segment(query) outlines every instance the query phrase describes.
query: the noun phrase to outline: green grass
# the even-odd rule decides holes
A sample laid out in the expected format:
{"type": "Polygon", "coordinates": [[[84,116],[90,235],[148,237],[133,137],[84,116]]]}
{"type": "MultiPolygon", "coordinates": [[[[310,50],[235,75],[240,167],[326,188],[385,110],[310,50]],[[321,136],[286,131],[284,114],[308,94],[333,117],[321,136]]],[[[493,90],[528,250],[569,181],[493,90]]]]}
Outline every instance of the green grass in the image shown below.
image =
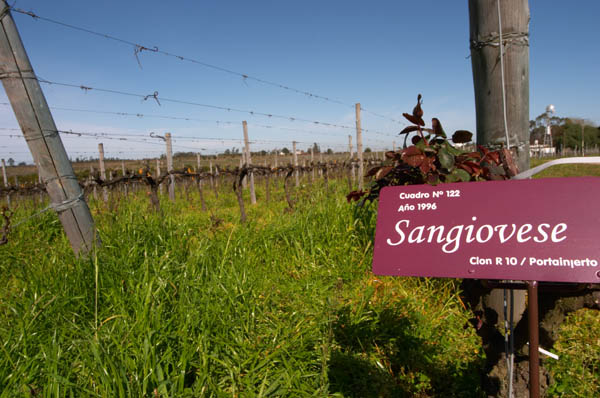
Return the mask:
{"type": "MultiPolygon", "coordinates": [[[[562,165],[556,165],[548,168],[537,174],[534,178],[564,177],[585,176],[593,176],[600,177],[600,164],[564,164],[562,165]]],[[[532,168],[555,159],[553,158],[533,158],[531,161],[531,166],[532,168]]]]}
{"type": "MultiPolygon", "coordinates": [[[[330,182],[330,192],[308,185],[299,192],[296,211],[287,211],[280,181],[269,205],[265,205],[263,188],[258,190],[259,206],[250,206],[246,196],[249,223],[240,225],[236,198],[222,185],[218,201],[208,190],[204,191],[210,212],[201,212],[197,192],[180,193],[174,205],[162,197],[163,215],[155,214],[144,191],[119,201],[112,211],[92,199],[91,206],[103,244],[90,259],[75,259],[55,215],[47,212],[13,230],[8,244],[0,248],[0,294],[0,397],[456,397],[483,397],[479,387],[479,373],[483,360],[479,339],[471,328],[463,328],[469,317],[458,297],[458,283],[453,280],[377,277],[370,272],[375,211],[371,208],[358,215],[345,201],[346,181],[330,182]]],[[[573,396],[572,391],[598,396],[598,318],[596,313],[578,313],[567,320],[557,349],[562,357],[553,367],[558,385],[553,396],[573,396]]],[[[23,219],[34,211],[24,200],[13,219],[23,219]]]]}

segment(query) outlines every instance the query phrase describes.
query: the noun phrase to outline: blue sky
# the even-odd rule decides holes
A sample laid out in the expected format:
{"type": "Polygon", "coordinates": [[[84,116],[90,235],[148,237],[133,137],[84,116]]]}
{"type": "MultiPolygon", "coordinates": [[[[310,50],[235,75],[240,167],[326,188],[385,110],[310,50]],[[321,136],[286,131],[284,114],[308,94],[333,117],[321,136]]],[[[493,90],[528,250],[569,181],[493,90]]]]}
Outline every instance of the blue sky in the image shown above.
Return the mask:
{"type": "MultiPolygon", "coordinates": [[[[355,102],[385,118],[362,112],[365,146],[380,150],[402,142],[394,136],[403,128],[401,113],[412,110],[418,93],[423,93],[426,120],[437,116],[449,132],[458,129],[475,130],[474,98],[468,40],[469,34],[467,1],[362,2],[354,1],[176,1],[67,1],[17,0],[15,7],[49,18],[92,30],[252,76],[338,100],[344,105],[306,96],[163,55],[142,51],[136,60],[133,47],[16,13],[12,13],[38,77],[52,81],[149,95],[157,91],[160,97],[280,115],[353,127],[355,102]]],[[[147,136],[151,132],[172,132],[177,149],[213,153],[240,146],[243,119],[248,121],[252,150],[289,147],[294,139],[302,150],[315,141],[325,148],[344,149],[353,130],[162,101],[160,106],[153,100],[44,84],[43,89],[59,129],[83,132],[147,136]],[[62,108],[143,114],[143,117],[58,110],[62,108]],[[152,116],[168,116],[198,120],[165,119],[152,116]]],[[[533,119],[550,103],[555,104],[558,116],[584,117],[595,123],[600,123],[600,30],[597,26],[600,4],[597,0],[580,0],[576,2],[530,0],[530,114],[533,119]]],[[[163,149],[159,142],[147,143],[140,137],[124,141],[66,136],[63,141],[71,157],[96,155],[98,142],[103,142],[107,156],[127,157],[157,156],[163,149]]],[[[5,136],[19,131],[0,130],[0,157],[32,161],[23,138],[5,136]]],[[[19,127],[9,106],[0,105],[0,128],[19,127]]],[[[0,102],[8,102],[0,88],[0,102]]]]}

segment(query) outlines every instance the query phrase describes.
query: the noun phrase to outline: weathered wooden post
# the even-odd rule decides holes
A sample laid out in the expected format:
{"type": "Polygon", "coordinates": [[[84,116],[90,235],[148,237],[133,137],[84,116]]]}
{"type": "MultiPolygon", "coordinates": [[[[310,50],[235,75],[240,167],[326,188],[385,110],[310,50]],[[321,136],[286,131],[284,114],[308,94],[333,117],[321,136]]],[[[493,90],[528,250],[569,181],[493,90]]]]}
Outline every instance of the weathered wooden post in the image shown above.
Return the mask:
{"type": "Polygon", "coordinates": [[[300,183],[299,177],[298,164],[297,152],[296,145],[296,141],[293,141],[293,160],[295,171],[295,179],[296,187],[299,187],[300,183]]]}
{"type": "MultiPolygon", "coordinates": [[[[156,159],[156,178],[159,179],[161,174],[160,161],[160,159],[156,159]]],[[[163,183],[159,184],[159,191],[162,196],[163,193],[163,183]]]]}
{"type": "Polygon", "coordinates": [[[174,171],[173,166],[173,162],[172,145],[171,134],[166,132],[165,137],[166,145],[167,167],[167,171],[170,175],[169,176],[169,184],[168,188],[169,198],[173,203],[175,200],[175,175],[171,173],[174,171]]]}
{"type": "MultiPolygon", "coordinates": [[[[90,177],[89,179],[90,181],[94,181],[95,175],[95,171],[92,165],[90,165],[90,177]]],[[[97,186],[95,183],[93,186],[93,196],[96,201],[97,199],[97,186]]]]}
{"type": "Polygon", "coordinates": [[[350,168],[349,172],[351,180],[350,182],[349,180],[349,189],[352,190],[352,186],[356,180],[356,176],[354,164],[353,153],[352,140],[352,136],[348,134],[349,148],[349,154],[350,168]]]}
{"type": "MultiPolygon", "coordinates": [[[[246,154],[244,149],[241,154],[239,165],[239,169],[242,169],[244,166],[246,162],[246,154]]],[[[247,176],[244,176],[242,179],[242,188],[243,190],[247,189],[247,176]]]]}
{"type": "Polygon", "coordinates": [[[363,151],[362,133],[361,124],[361,108],[360,103],[355,103],[356,119],[356,123],[357,143],[358,167],[358,189],[363,191],[364,185],[364,174],[363,151]]]}
{"type": "Polygon", "coordinates": [[[72,247],[75,252],[85,254],[98,244],[92,215],[83,197],[83,192],[78,182],[37,79],[10,12],[10,8],[5,0],[0,0],[0,26],[0,74],[4,88],[26,140],[35,162],[40,164],[44,183],[54,209],[57,213],[72,247]]]}
{"type": "MultiPolygon", "coordinates": [[[[319,163],[323,164],[323,154],[321,150],[319,153],[319,163]]],[[[321,167],[319,167],[319,176],[322,177],[323,175],[323,171],[321,167]]]]}
{"type": "MultiPolygon", "coordinates": [[[[103,143],[99,143],[98,145],[99,157],[99,163],[100,177],[104,183],[106,180],[106,173],[104,159],[104,154],[103,143]]],[[[106,187],[103,187],[102,190],[103,196],[103,200],[105,204],[108,202],[108,192],[106,187]]]]}
{"type": "MultiPolygon", "coordinates": [[[[2,164],[2,170],[4,185],[7,189],[8,187],[8,180],[6,170],[5,158],[1,160],[2,164]]],[[[10,206],[10,194],[7,193],[6,198],[7,202],[7,206],[10,206]]]]}
{"type": "Polygon", "coordinates": [[[311,182],[313,182],[314,184],[315,176],[314,153],[314,149],[312,146],[310,150],[311,162],[311,182]]]}
{"type": "Polygon", "coordinates": [[[476,113],[477,143],[485,145],[504,145],[516,152],[516,160],[520,172],[529,169],[529,44],[528,37],[529,9],[527,0],[469,0],[471,62],[474,82],[476,113]],[[500,35],[502,35],[502,46],[500,46],[500,35]]]}
{"type": "MultiPolygon", "coordinates": [[[[529,169],[529,48],[528,36],[529,9],[527,0],[469,0],[470,38],[471,57],[476,110],[477,143],[484,146],[506,146],[516,154],[515,160],[520,172],[529,169]]],[[[482,304],[485,309],[500,315],[501,321],[504,313],[504,293],[500,290],[494,290],[482,298],[482,304]]],[[[515,323],[520,320],[525,305],[525,291],[516,290],[511,305],[516,316],[515,323]]],[[[494,371],[506,372],[506,362],[501,360],[487,366],[494,371]]],[[[500,345],[489,348],[488,358],[505,350],[500,345]]]]}
{"type": "MultiPolygon", "coordinates": [[[[125,182],[123,185],[123,191],[125,196],[129,195],[128,194],[128,182],[125,182]]],[[[121,165],[122,175],[124,178],[126,175],[126,171],[124,163],[124,161],[121,161],[121,165]]]]}
{"type": "MultiPolygon", "coordinates": [[[[251,167],[251,155],[248,137],[247,122],[243,120],[243,129],[245,148],[244,150],[245,152],[246,167],[251,167]]],[[[248,173],[249,174],[250,194],[251,204],[256,204],[256,198],[254,180],[254,172],[250,169],[248,173]]]]}

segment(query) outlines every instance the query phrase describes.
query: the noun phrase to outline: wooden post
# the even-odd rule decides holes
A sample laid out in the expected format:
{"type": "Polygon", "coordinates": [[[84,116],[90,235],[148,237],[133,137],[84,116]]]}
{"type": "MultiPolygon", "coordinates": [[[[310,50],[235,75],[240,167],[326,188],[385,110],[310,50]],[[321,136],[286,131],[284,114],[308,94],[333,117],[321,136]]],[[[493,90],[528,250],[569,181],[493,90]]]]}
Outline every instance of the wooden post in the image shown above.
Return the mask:
{"type": "MultiPolygon", "coordinates": [[[[128,182],[125,182],[123,185],[123,191],[126,197],[128,194],[128,182]]],[[[126,171],[124,163],[124,161],[121,161],[121,165],[122,175],[124,178],[126,175],[126,171]]]]}
{"type": "MultiPolygon", "coordinates": [[[[512,151],[516,152],[515,161],[521,173],[529,168],[529,54],[528,33],[529,13],[528,0],[469,0],[470,42],[472,70],[474,85],[476,116],[477,144],[485,146],[493,146],[508,145],[512,151]]],[[[503,313],[504,307],[503,291],[496,289],[481,298],[485,312],[503,313]]],[[[513,302],[516,324],[521,319],[521,309],[525,306],[525,291],[515,289],[513,302]]],[[[506,361],[500,360],[495,363],[489,364],[490,372],[507,372],[506,361]]],[[[490,344],[488,349],[494,355],[504,352],[504,344],[490,344]]],[[[499,383],[507,383],[504,379],[499,383]]]]}
{"type": "MultiPolygon", "coordinates": [[[[165,137],[166,144],[167,170],[168,173],[172,173],[174,169],[173,168],[173,160],[172,147],[171,134],[166,132],[165,137]]],[[[169,198],[173,203],[175,200],[175,178],[174,174],[169,174],[169,181],[168,190],[169,198]]]]}
{"type": "Polygon", "coordinates": [[[349,189],[352,190],[352,186],[354,183],[356,179],[355,169],[354,164],[353,157],[352,136],[348,134],[349,148],[349,156],[350,166],[349,175],[350,173],[349,189]]]}
{"type": "Polygon", "coordinates": [[[314,156],[314,148],[312,147],[310,148],[311,162],[311,168],[312,168],[311,172],[312,176],[311,178],[311,182],[314,182],[315,178],[315,173],[314,156]]]}
{"type": "MultiPolygon", "coordinates": [[[[324,152],[320,151],[319,156],[319,163],[323,164],[323,153],[324,152]]],[[[322,178],[323,174],[323,171],[321,167],[319,167],[319,174],[322,178]]]]}
{"type": "Polygon", "coordinates": [[[275,168],[278,168],[278,153],[276,150],[275,155],[275,168]]]}
{"type": "Polygon", "coordinates": [[[0,26],[0,74],[5,91],[9,99],[19,124],[35,162],[40,164],[44,183],[54,208],[75,253],[87,254],[95,245],[100,243],[97,238],[92,216],[88,206],[83,197],[83,192],[78,182],[35,74],[29,60],[6,1],[0,0],[0,26]]]}
{"type": "MultiPolygon", "coordinates": [[[[6,170],[5,158],[1,160],[2,164],[2,170],[4,185],[7,189],[8,187],[8,180],[6,170]]],[[[6,196],[7,204],[7,206],[10,206],[10,196],[8,193],[6,196]]]]}
{"type": "Polygon", "coordinates": [[[392,143],[392,151],[394,151],[395,153],[396,149],[396,144],[394,140],[392,143]]]}
{"type": "MultiPolygon", "coordinates": [[[[100,177],[104,183],[106,180],[106,174],[104,160],[104,154],[103,143],[99,143],[98,145],[99,157],[99,163],[100,177]]],[[[106,204],[108,201],[108,192],[106,187],[102,187],[103,196],[103,200],[106,204]]]]}
{"type": "MultiPolygon", "coordinates": [[[[241,170],[244,166],[246,162],[245,151],[245,149],[244,149],[241,154],[239,167],[241,170]]],[[[244,191],[247,187],[247,176],[244,176],[242,179],[242,188],[244,191]]]]}
{"type": "Polygon", "coordinates": [[[219,168],[215,167],[215,172],[213,175],[213,169],[212,160],[209,160],[209,168],[211,176],[211,182],[214,193],[216,198],[218,199],[218,182],[216,178],[218,174],[218,169],[219,168]]]}
{"type": "MultiPolygon", "coordinates": [[[[160,159],[156,159],[156,173],[157,179],[160,178],[161,173],[160,164],[160,159]]],[[[162,196],[163,193],[163,186],[162,182],[159,186],[159,191],[162,196]]]]}
{"type": "MultiPolygon", "coordinates": [[[[251,168],[251,155],[248,137],[247,122],[243,120],[243,132],[244,136],[245,150],[246,166],[251,168]]],[[[256,198],[254,182],[254,174],[250,169],[249,173],[250,194],[251,204],[256,204],[256,198]]]]}
{"type": "Polygon", "coordinates": [[[356,125],[357,143],[358,165],[358,189],[363,191],[364,185],[364,178],[363,149],[362,135],[361,122],[361,112],[360,114],[361,108],[360,103],[355,103],[356,117],[356,125]]]}
{"type": "Polygon", "coordinates": [[[299,179],[298,162],[296,146],[296,141],[293,141],[293,161],[295,169],[295,179],[296,187],[299,187],[300,184],[299,179]]]}
{"type": "MultiPolygon", "coordinates": [[[[94,168],[90,164],[90,180],[94,180],[95,176],[94,177],[95,172],[94,168]]],[[[93,186],[93,196],[96,201],[97,199],[97,186],[95,183],[93,186]]]]}
{"type": "Polygon", "coordinates": [[[529,169],[529,52],[528,35],[529,13],[528,0],[469,0],[470,34],[471,57],[475,96],[476,114],[477,143],[485,146],[506,144],[508,135],[509,146],[517,155],[515,159],[520,172],[529,169]],[[499,48],[500,32],[502,32],[502,52],[499,48]]]}

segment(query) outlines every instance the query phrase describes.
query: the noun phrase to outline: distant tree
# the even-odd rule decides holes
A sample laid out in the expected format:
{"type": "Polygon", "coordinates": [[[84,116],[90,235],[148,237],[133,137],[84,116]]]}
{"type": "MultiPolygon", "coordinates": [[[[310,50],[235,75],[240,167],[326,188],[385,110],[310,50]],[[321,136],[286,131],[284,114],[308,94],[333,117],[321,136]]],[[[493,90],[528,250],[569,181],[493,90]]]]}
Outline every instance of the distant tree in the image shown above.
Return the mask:
{"type": "Polygon", "coordinates": [[[226,149],[224,152],[225,155],[229,155],[231,154],[231,150],[230,149],[226,149]]]}
{"type": "Polygon", "coordinates": [[[312,147],[313,151],[313,153],[318,154],[316,153],[320,153],[320,149],[319,145],[315,142],[312,147]]]}
{"type": "Polygon", "coordinates": [[[14,166],[15,162],[16,161],[12,158],[9,158],[7,161],[9,166],[14,166]]]}
{"type": "Polygon", "coordinates": [[[328,148],[326,152],[328,154],[333,154],[333,150],[330,148],[328,148]]]}
{"type": "Polygon", "coordinates": [[[582,141],[582,124],[583,126],[583,139],[585,147],[593,147],[600,144],[600,136],[598,128],[592,122],[577,118],[562,118],[554,116],[548,119],[545,112],[529,122],[530,138],[530,143],[533,144],[537,140],[539,144],[543,144],[546,131],[546,126],[548,122],[551,127],[551,132],[553,145],[559,150],[566,148],[580,148],[582,141]]]}
{"type": "Polygon", "coordinates": [[[370,153],[372,152],[371,148],[367,147],[368,148],[365,148],[364,152],[366,153],[370,153]]]}
{"type": "Polygon", "coordinates": [[[18,166],[26,166],[27,165],[26,162],[22,161],[18,163],[18,166]]]}
{"type": "Polygon", "coordinates": [[[285,147],[283,148],[282,148],[281,152],[286,155],[288,155],[290,152],[290,150],[285,147]]]}

